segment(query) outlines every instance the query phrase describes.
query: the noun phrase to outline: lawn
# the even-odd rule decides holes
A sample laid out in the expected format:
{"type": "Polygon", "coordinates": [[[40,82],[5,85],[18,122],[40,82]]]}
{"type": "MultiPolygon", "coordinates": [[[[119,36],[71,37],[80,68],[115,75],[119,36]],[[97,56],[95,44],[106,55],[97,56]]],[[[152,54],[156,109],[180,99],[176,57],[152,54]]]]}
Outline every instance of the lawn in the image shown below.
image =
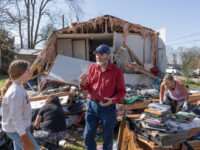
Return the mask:
{"type": "Polygon", "coordinates": [[[200,83],[196,83],[192,81],[190,81],[182,80],[184,84],[189,86],[189,88],[191,88],[200,89],[200,83]]]}
{"type": "MultiPolygon", "coordinates": [[[[70,127],[68,130],[68,132],[70,135],[71,136],[77,140],[74,142],[70,142],[68,139],[66,142],[64,146],[65,147],[60,148],[60,150],[82,150],[86,149],[84,148],[83,133],[84,132],[78,132],[77,128],[76,130],[77,127],[73,126],[74,127],[70,127]]],[[[95,135],[97,136],[96,137],[97,147],[101,147],[103,144],[102,134],[100,133],[95,135]]],[[[114,139],[114,143],[116,142],[118,130],[118,126],[116,126],[115,130],[114,139]]]]}
{"type": "MultiPolygon", "coordinates": [[[[79,128],[77,127],[73,126],[69,128],[68,131],[69,135],[77,140],[74,142],[72,142],[68,140],[66,141],[64,147],[60,147],[60,150],[82,150],[86,149],[84,148],[83,133],[84,132],[80,132],[75,128],[79,128]]],[[[102,135],[98,134],[97,135],[96,137],[97,145],[101,145],[103,144],[102,141],[102,135]]]]}
{"type": "MultiPolygon", "coordinates": [[[[78,132],[76,127],[75,126],[71,127],[68,130],[69,135],[77,140],[74,142],[67,140],[64,146],[65,147],[61,147],[60,145],[60,150],[82,150],[86,149],[84,148],[83,133],[84,132],[78,132]]],[[[8,80],[9,76],[7,75],[0,75],[0,89],[2,88],[7,78],[8,80]]],[[[102,136],[101,134],[97,134],[96,138],[97,144],[98,145],[102,145],[103,143],[102,136]]],[[[117,134],[115,134],[115,141],[117,137],[117,134]]],[[[85,128],[83,127],[82,127],[83,129],[85,128]]]]}
{"type": "MultiPolygon", "coordinates": [[[[74,142],[67,140],[65,143],[64,147],[60,147],[60,150],[82,150],[86,149],[84,148],[83,133],[84,132],[80,132],[76,129],[79,128],[74,126],[68,129],[68,131],[69,135],[77,140],[74,142]]],[[[196,83],[189,81],[191,82],[182,81],[185,83],[183,84],[189,85],[190,88],[196,88],[200,89],[200,84],[196,84],[196,83]]],[[[1,89],[6,80],[9,76],[7,75],[0,75],[0,87],[1,89]]],[[[97,144],[98,145],[102,145],[103,143],[102,136],[101,134],[97,134],[96,138],[97,144]]],[[[117,137],[117,131],[115,131],[115,136],[114,140],[116,141],[117,137]]],[[[83,126],[82,128],[84,128],[83,126]]]]}
{"type": "Polygon", "coordinates": [[[0,90],[2,88],[7,78],[8,80],[9,76],[7,75],[0,75],[0,90]]]}

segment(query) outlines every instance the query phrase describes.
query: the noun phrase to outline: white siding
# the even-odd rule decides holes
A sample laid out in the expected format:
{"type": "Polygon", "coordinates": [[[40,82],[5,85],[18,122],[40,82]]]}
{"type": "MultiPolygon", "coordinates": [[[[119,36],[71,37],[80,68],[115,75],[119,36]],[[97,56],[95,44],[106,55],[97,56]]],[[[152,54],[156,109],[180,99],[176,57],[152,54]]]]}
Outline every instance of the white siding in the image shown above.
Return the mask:
{"type": "Polygon", "coordinates": [[[166,43],[166,32],[165,28],[159,30],[156,32],[159,32],[158,45],[158,66],[159,70],[160,70],[165,73],[166,71],[166,65],[167,61],[166,54],[166,45],[165,47],[166,43]]]}

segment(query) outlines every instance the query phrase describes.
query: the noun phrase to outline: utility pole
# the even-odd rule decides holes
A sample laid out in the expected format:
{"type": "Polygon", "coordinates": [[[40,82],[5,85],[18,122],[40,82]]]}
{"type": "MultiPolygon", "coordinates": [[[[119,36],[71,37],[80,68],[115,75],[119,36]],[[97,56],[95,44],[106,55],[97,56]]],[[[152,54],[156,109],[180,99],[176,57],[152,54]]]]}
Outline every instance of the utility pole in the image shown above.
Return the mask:
{"type": "Polygon", "coordinates": [[[64,14],[62,17],[63,27],[64,29],[64,14]]]}

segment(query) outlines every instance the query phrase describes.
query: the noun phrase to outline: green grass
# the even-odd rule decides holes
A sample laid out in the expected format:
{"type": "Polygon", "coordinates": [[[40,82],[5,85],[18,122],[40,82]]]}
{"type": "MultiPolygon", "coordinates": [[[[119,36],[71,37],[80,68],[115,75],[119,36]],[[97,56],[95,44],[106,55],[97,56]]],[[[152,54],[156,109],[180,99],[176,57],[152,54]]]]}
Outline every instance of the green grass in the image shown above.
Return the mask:
{"type": "Polygon", "coordinates": [[[193,81],[188,81],[182,80],[184,84],[189,86],[189,88],[191,88],[200,89],[200,83],[196,83],[193,81]]]}
{"type": "Polygon", "coordinates": [[[0,75],[0,90],[2,88],[5,82],[9,77],[8,75],[0,75]]]}
{"type": "MultiPolygon", "coordinates": [[[[83,138],[83,131],[82,133],[78,133],[76,129],[76,127],[71,127],[73,128],[69,128],[68,131],[69,135],[76,139],[76,142],[71,142],[67,140],[64,146],[65,147],[61,147],[61,145],[59,150],[83,150],[85,149],[84,144],[84,142],[82,138],[83,138]]],[[[103,145],[103,143],[102,134],[98,134],[98,138],[96,138],[97,145],[103,145]]],[[[114,138],[114,142],[115,142],[117,138],[117,134],[115,131],[114,138]]]]}
{"type": "MultiPolygon", "coordinates": [[[[60,145],[60,150],[82,150],[86,149],[84,147],[84,142],[82,138],[83,134],[84,133],[78,133],[76,129],[76,127],[72,128],[69,128],[68,131],[69,135],[76,139],[76,141],[74,142],[70,142],[72,141],[67,140],[64,146],[65,147],[61,147],[60,145]]],[[[185,80],[184,82],[183,80],[184,84],[189,85],[190,88],[196,88],[200,89],[200,84],[195,83],[191,81],[186,82],[185,80]]],[[[0,89],[3,86],[6,80],[9,76],[7,75],[0,75],[0,89]]],[[[102,135],[99,135],[99,138],[96,139],[97,143],[97,145],[101,145],[103,144],[102,135]]],[[[114,141],[116,141],[117,137],[117,133],[115,133],[114,141]]]]}

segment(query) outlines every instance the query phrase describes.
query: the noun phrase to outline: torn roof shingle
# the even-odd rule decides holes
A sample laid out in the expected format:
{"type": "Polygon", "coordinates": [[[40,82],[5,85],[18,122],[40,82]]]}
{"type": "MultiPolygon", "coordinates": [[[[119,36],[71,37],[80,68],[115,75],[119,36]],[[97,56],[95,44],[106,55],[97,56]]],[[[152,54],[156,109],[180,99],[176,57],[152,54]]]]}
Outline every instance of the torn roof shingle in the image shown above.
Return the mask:
{"type": "Polygon", "coordinates": [[[18,53],[16,54],[27,55],[35,55],[36,56],[40,54],[41,50],[35,49],[21,49],[15,53],[18,53]]]}

